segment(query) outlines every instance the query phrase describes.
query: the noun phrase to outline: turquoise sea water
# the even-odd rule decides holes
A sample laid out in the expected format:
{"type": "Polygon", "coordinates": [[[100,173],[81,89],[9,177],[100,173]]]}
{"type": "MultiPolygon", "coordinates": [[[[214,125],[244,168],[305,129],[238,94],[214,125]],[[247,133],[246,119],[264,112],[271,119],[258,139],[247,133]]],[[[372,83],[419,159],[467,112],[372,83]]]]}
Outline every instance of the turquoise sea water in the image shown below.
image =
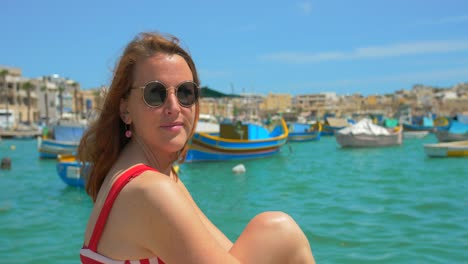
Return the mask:
{"type": "MultiPolygon", "coordinates": [[[[326,137],[317,142],[287,144],[275,157],[248,161],[186,164],[181,166],[181,177],[199,205],[213,222],[234,241],[252,216],[266,210],[282,210],[293,216],[306,233],[318,263],[468,263],[468,158],[448,158],[434,159],[426,157],[422,144],[436,142],[435,136],[431,135],[423,139],[406,139],[402,146],[376,149],[340,149],[333,137],[326,137]],[[237,175],[232,173],[231,168],[242,162],[248,170],[245,174],[237,175]]],[[[9,157],[13,160],[11,171],[0,171],[0,263],[79,263],[79,252],[82,242],[83,233],[92,204],[84,190],[68,187],[58,178],[55,168],[55,160],[39,160],[35,140],[4,140],[0,144],[0,158],[9,157]]]]}

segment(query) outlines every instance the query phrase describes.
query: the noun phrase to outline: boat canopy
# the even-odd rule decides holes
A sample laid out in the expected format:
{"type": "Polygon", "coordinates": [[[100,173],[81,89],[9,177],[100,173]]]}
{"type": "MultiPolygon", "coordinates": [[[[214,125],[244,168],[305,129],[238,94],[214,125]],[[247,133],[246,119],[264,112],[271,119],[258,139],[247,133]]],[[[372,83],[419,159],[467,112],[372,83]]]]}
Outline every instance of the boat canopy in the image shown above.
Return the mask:
{"type": "Polygon", "coordinates": [[[338,133],[348,135],[348,134],[357,135],[390,135],[390,132],[385,128],[384,127],[373,124],[372,120],[366,118],[361,120],[357,123],[349,127],[344,128],[338,131],[338,133]]]}

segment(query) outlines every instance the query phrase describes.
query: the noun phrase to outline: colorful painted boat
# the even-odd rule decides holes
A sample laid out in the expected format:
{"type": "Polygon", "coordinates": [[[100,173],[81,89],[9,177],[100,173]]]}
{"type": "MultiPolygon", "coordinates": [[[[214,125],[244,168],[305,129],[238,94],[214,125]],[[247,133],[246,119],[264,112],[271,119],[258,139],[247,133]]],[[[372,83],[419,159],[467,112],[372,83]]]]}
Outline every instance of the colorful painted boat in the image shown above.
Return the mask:
{"type": "Polygon", "coordinates": [[[397,127],[389,129],[378,125],[373,124],[370,119],[363,119],[354,125],[350,127],[340,130],[335,133],[335,137],[339,145],[344,148],[349,148],[347,147],[355,148],[378,147],[394,146],[402,144],[402,127],[397,127]]]}
{"type": "MultiPolygon", "coordinates": [[[[86,170],[90,169],[88,165],[83,168],[81,163],[77,161],[75,155],[58,155],[56,168],[59,178],[66,184],[73,187],[77,187],[84,188],[86,183],[86,170]],[[85,172],[81,173],[84,168],[85,172]]],[[[174,169],[179,174],[179,166],[175,164],[174,169]]]]}
{"type": "Polygon", "coordinates": [[[439,130],[448,130],[450,126],[450,119],[447,117],[441,116],[434,118],[434,131],[439,130]]]}
{"type": "Polygon", "coordinates": [[[449,142],[430,144],[425,144],[424,146],[424,150],[426,154],[430,157],[468,157],[468,140],[463,140],[465,141],[459,141],[449,142]]]}
{"type": "Polygon", "coordinates": [[[85,179],[82,173],[81,163],[77,161],[75,157],[71,155],[58,155],[58,161],[56,167],[58,175],[63,182],[68,185],[74,187],[79,187],[84,188],[85,184],[85,179]]]}
{"type": "Polygon", "coordinates": [[[432,117],[425,116],[421,116],[419,117],[412,117],[408,120],[401,122],[403,126],[404,131],[425,131],[432,132],[434,129],[434,122],[432,118],[432,117]]]}
{"type": "Polygon", "coordinates": [[[232,160],[258,158],[270,156],[279,152],[281,147],[287,142],[288,136],[288,129],[286,123],[283,119],[279,119],[279,124],[272,125],[273,129],[271,131],[261,125],[253,124],[243,124],[240,122],[233,124],[220,124],[220,133],[195,133],[191,140],[189,150],[186,157],[186,162],[211,161],[232,160]]]}
{"type": "Polygon", "coordinates": [[[321,124],[319,123],[317,130],[314,125],[309,124],[297,123],[291,123],[293,124],[289,124],[288,128],[289,132],[288,137],[288,141],[293,142],[317,141],[320,140],[321,130],[321,124]]]}
{"type": "Polygon", "coordinates": [[[78,141],[59,141],[52,139],[44,139],[40,136],[38,139],[38,145],[39,157],[42,158],[57,158],[57,156],[61,154],[64,155],[71,154],[75,154],[79,143],[78,141]]]}
{"type": "Polygon", "coordinates": [[[448,142],[468,140],[468,116],[464,115],[457,115],[457,120],[451,120],[449,126],[446,128],[441,128],[443,127],[438,128],[435,132],[435,134],[439,142],[448,142]]]}
{"type": "Polygon", "coordinates": [[[57,124],[53,126],[51,131],[44,131],[43,136],[38,138],[38,150],[40,158],[57,158],[58,154],[65,155],[71,155],[75,153],[78,146],[81,138],[87,126],[80,124],[68,123],[70,124],[57,124]]]}

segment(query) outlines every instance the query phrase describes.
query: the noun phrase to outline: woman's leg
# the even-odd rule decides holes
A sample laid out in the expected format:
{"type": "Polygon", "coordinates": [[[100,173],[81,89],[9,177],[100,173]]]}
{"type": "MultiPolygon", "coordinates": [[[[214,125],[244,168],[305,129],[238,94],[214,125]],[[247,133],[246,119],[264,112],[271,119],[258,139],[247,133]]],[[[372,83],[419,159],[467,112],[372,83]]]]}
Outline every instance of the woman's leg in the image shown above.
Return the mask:
{"type": "Polygon", "coordinates": [[[258,215],[251,220],[232,247],[230,253],[240,260],[243,263],[254,263],[258,264],[263,263],[279,263],[283,264],[288,263],[315,263],[308,240],[303,232],[294,220],[287,214],[280,212],[266,212],[258,215]]]}

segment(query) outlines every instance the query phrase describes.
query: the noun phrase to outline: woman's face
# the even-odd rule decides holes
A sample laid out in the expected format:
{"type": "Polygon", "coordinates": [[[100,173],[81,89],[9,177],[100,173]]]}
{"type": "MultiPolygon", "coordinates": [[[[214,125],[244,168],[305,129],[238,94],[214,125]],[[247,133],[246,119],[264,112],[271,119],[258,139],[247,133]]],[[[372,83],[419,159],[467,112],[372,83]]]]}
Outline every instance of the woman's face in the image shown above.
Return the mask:
{"type": "Polygon", "coordinates": [[[167,89],[167,95],[166,99],[162,105],[158,107],[150,107],[146,105],[143,99],[143,89],[138,88],[132,89],[127,101],[122,101],[121,106],[121,110],[130,112],[128,114],[135,133],[142,138],[145,143],[155,152],[160,152],[173,153],[179,151],[187,141],[193,126],[195,117],[195,105],[188,107],[183,107],[179,103],[175,93],[178,85],[185,81],[193,81],[192,73],[186,61],[179,55],[157,54],[136,64],[134,75],[134,80],[133,87],[141,87],[151,81],[158,81],[164,83],[167,89]]]}

